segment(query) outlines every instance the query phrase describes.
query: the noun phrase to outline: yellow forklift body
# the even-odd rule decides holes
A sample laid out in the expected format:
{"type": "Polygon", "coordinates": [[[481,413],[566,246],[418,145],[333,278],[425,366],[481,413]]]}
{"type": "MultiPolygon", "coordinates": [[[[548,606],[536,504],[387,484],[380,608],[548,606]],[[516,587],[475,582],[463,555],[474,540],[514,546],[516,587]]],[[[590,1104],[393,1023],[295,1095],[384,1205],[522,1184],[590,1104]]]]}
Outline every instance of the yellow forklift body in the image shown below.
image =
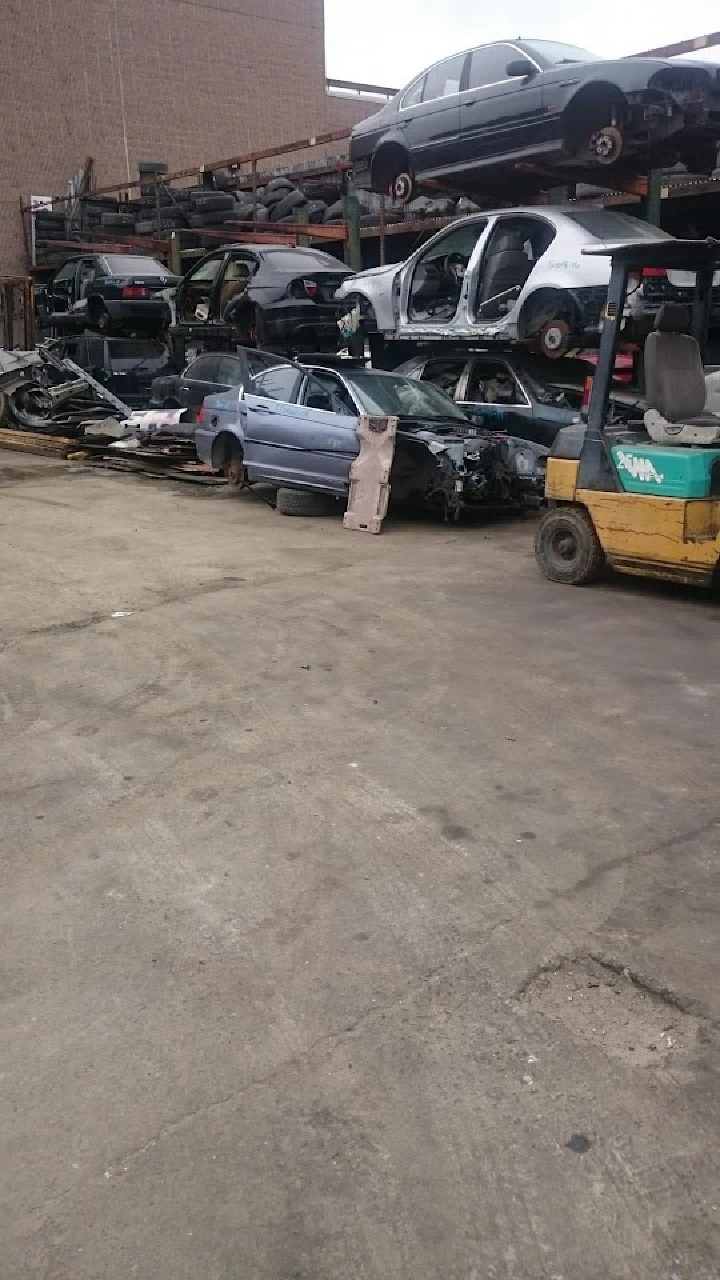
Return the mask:
{"type": "Polygon", "coordinates": [[[547,463],[546,496],[551,504],[573,503],[585,508],[590,516],[598,538],[608,560],[617,571],[709,586],[720,558],[720,498],[684,499],[577,488],[579,460],[550,457],[547,463]]]}

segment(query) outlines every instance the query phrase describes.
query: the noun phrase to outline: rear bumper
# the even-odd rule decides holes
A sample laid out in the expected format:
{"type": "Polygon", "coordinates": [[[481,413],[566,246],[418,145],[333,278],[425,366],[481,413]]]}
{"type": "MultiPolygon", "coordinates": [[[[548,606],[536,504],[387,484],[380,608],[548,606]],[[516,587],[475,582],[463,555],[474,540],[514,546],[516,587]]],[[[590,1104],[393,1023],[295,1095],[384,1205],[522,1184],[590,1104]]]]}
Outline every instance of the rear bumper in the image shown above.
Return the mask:
{"type": "Polygon", "coordinates": [[[372,162],[370,155],[358,155],[354,156],[351,147],[350,157],[352,166],[353,184],[358,189],[368,191],[372,190],[371,179],[372,162]]]}
{"type": "Polygon", "coordinates": [[[170,322],[170,309],[166,301],[151,299],[113,299],[105,301],[105,306],[112,323],[141,327],[157,327],[170,322]]]}
{"type": "Polygon", "coordinates": [[[279,343],[293,347],[302,347],[308,350],[337,350],[340,340],[340,333],[337,322],[340,314],[339,303],[316,303],[312,301],[291,300],[271,305],[262,314],[262,336],[267,343],[279,343]]]}

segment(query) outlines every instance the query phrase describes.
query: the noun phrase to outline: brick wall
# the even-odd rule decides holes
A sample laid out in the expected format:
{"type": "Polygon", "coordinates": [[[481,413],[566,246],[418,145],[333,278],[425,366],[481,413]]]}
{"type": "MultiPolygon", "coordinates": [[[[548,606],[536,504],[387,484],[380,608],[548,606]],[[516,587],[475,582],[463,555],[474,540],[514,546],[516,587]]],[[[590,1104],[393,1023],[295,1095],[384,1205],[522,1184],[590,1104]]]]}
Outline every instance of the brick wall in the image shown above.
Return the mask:
{"type": "Polygon", "coordinates": [[[375,109],[372,105],[342,99],[325,92],[323,0],[3,0],[3,22],[0,46],[0,117],[4,124],[0,154],[0,274],[22,270],[25,264],[19,205],[20,196],[63,194],[68,178],[92,155],[99,186],[135,176],[139,159],[159,159],[178,169],[350,125],[375,109]]]}

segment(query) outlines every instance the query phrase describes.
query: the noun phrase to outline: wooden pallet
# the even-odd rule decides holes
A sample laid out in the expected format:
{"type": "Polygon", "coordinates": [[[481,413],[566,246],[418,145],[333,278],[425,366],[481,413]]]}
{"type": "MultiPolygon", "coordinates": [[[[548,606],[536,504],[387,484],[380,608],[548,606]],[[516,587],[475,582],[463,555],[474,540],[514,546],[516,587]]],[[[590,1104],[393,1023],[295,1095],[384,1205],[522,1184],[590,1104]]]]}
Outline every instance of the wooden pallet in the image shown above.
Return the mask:
{"type": "Polygon", "coordinates": [[[77,451],[81,447],[78,440],[65,437],[27,431],[0,428],[0,448],[18,452],[66,458],[69,454],[77,451]]]}

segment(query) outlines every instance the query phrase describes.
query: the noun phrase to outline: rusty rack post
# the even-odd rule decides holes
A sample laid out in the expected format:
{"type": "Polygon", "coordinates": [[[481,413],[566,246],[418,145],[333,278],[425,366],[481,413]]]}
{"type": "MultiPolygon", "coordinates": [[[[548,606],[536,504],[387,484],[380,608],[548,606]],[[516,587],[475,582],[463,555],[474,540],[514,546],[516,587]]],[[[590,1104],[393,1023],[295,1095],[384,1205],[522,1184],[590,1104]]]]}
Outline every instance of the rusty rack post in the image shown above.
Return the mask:
{"type": "Polygon", "coordinates": [[[14,327],[13,320],[14,298],[14,287],[12,281],[3,283],[2,290],[4,325],[4,347],[9,350],[14,350],[14,327]]]}

